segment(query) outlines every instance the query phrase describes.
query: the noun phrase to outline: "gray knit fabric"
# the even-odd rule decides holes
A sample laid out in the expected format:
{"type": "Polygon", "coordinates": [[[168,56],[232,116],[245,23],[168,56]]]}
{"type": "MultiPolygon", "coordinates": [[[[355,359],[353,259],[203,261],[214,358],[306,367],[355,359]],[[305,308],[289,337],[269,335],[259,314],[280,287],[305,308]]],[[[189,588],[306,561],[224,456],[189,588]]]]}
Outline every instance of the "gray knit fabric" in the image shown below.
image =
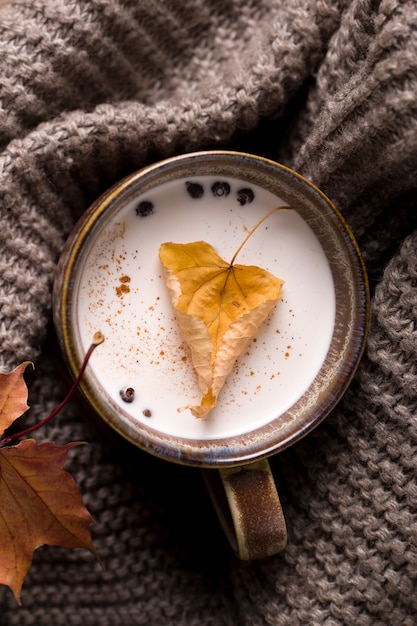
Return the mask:
{"type": "Polygon", "coordinates": [[[37,363],[30,381],[30,422],[47,414],[65,394],[67,383],[59,367],[60,359],[48,328],[51,317],[51,286],[59,252],[75,220],[101,192],[125,175],[168,155],[219,147],[248,150],[283,162],[317,183],[338,206],[356,235],[367,263],[372,289],[372,321],[366,355],[344,399],[326,421],[303,441],[272,459],[289,529],[289,545],[283,553],[264,562],[241,563],[231,555],[210,504],[198,470],[169,465],[140,452],[131,453],[95,431],[83,408],[74,403],[37,436],[61,443],[82,439],[92,442],[71,452],[69,466],[96,521],[91,530],[105,569],[87,553],[47,547],[38,549],[22,592],[23,607],[18,609],[8,588],[0,587],[0,626],[268,625],[303,626],[416,626],[417,620],[417,230],[417,8],[415,0],[5,0],[0,5],[0,364],[6,370],[29,358],[37,363]]]}

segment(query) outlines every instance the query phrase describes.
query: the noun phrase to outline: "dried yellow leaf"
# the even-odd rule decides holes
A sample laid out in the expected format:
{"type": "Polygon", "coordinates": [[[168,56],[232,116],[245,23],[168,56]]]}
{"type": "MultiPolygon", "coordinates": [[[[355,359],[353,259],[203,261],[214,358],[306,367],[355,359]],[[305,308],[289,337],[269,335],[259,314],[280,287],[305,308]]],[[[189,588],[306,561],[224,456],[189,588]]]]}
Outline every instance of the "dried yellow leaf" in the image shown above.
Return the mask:
{"type": "Polygon", "coordinates": [[[243,351],[248,341],[257,331],[280,297],[283,281],[262,268],[229,263],[223,260],[211,245],[203,241],[184,244],[165,243],[160,246],[159,256],[164,268],[167,287],[185,340],[190,348],[193,364],[198,376],[199,387],[202,394],[200,405],[186,405],[195,417],[205,417],[216,405],[218,395],[237,358],[243,351]]]}

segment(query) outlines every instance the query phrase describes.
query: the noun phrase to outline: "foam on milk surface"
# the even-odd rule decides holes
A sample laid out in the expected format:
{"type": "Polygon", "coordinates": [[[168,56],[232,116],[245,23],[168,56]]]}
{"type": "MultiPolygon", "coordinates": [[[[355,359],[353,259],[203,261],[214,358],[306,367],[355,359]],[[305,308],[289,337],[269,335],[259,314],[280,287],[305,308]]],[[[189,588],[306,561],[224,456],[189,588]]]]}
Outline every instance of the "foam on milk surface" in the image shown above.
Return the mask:
{"type": "Polygon", "coordinates": [[[236,263],[259,265],[285,281],[282,298],[237,361],[219,397],[217,407],[203,420],[195,419],[189,411],[177,412],[178,408],[190,403],[198,403],[201,396],[188,350],[182,339],[168,295],[158,255],[160,245],[167,241],[182,243],[204,240],[211,244],[225,260],[230,260],[249,230],[270,210],[284,203],[277,197],[262,188],[229,178],[200,177],[186,180],[199,184],[204,190],[203,197],[191,197],[184,180],[163,185],[129,203],[96,233],[97,238],[88,248],[81,263],[73,303],[77,312],[78,330],[83,349],[87,350],[94,332],[101,330],[106,340],[94,353],[90,363],[98,380],[124,412],[136,421],[168,434],[189,438],[217,438],[231,436],[260,427],[283,413],[300,398],[315,378],[327,354],[333,331],[335,311],[334,287],[330,268],[320,243],[308,225],[295,210],[284,210],[273,215],[258,228],[238,255],[236,263]],[[242,205],[237,201],[238,190],[249,187],[254,193],[254,200],[242,205]],[[215,196],[210,188],[219,180],[229,184],[231,193],[215,196]],[[134,389],[134,401],[128,404],[120,397],[120,390],[127,387],[134,389]]]}

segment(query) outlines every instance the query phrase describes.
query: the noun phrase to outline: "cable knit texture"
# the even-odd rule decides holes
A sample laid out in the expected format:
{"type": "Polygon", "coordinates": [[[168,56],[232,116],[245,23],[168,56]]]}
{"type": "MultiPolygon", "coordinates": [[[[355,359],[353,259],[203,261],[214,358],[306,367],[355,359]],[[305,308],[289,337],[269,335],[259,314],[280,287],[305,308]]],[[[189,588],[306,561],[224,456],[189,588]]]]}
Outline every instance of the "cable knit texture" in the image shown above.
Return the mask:
{"type": "Polygon", "coordinates": [[[320,186],[341,210],[358,240],[368,268],[372,291],[372,322],[365,357],[345,397],[325,422],[304,440],[271,460],[280,491],[289,529],[289,545],[283,553],[264,562],[241,563],[230,554],[197,470],[170,465],[97,434],[80,405],[74,403],[38,435],[62,443],[79,439],[92,442],[71,452],[69,466],[96,521],[91,531],[106,568],[102,570],[88,553],[45,547],[37,551],[22,593],[23,607],[18,609],[8,588],[0,588],[0,626],[230,625],[253,626],[415,626],[417,622],[417,235],[417,8],[414,0],[142,0],[3,0],[0,5],[0,366],[6,370],[27,359],[36,360],[36,370],[30,381],[30,411],[26,424],[47,413],[64,395],[66,386],[53,340],[47,331],[51,317],[51,289],[56,263],[65,239],[76,220],[99,194],[120,178],[160,158],[197,149],[228,148],[253,151],[289,165],[320,186]]]}

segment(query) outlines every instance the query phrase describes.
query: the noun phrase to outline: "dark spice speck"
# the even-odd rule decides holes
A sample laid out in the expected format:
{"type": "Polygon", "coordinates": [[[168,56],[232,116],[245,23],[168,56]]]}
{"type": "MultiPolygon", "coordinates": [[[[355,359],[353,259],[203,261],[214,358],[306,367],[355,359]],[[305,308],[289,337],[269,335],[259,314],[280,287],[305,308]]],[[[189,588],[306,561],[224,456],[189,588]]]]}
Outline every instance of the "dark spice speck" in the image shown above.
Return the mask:
{"type": "Polygon", "coordinates": [[[136,209],[136,214],[141,217],[146,217],[154,213],[154,206],[152,202],[147,200],[143,201],[141,201],[138,205],[136,209]]]}
{"type": "Polygon", "coordinates": [[[185,183],[188,194],[194,199],[198,199],[204,196],[204,187],[199,183],[188,181],[185,183]]]}
{"type": "Polygon", "coordinates": [[[252,189],[250,188],[243,188],[237,191],[237,200],[241,206],[251,203],[254,199],[254,193],[252,189]]]}
{"type": "Polygon", "coordinates": [[[211,188],[213,195],[217,197],[227,197],[230,193],[231,188],[229,183],[225,181],[218,181],[214,182],[211,188]]]}
{"type": "Polygon", "coordinates": [[[135,395],[135,390],[131,387],[125,387],[120,390],[120,395],[123,401],[129,403],[133,402],[135,395]]]}

